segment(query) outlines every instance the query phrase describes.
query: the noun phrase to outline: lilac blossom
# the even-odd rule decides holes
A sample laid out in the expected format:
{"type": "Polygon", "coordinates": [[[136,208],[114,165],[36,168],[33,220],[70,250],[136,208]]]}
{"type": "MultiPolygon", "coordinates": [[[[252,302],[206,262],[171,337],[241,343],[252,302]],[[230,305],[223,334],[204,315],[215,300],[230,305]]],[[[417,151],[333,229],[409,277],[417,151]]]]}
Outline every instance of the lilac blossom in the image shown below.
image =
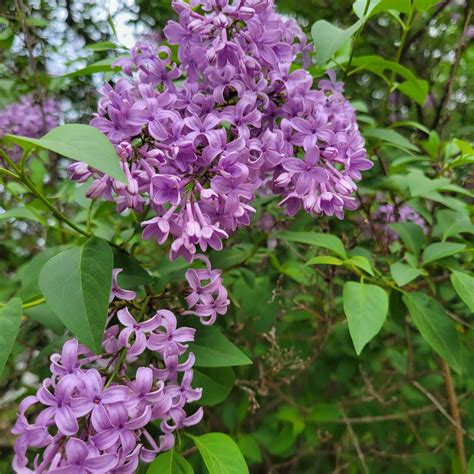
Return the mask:
{"type": "MultiPolygon", "coordinates": [[[[343,95],[343,85],[332,71],[313,88],[313,77],[298,65],[308,66],[312,48],[297,23],[278,14],[272,0],[258,1],[222,2],[197,0],[190,3],[178,0],[172,3],[179,21],[169,21],[163,32],[169,44],[178,46],[178,65],[172,62],[170,48],[141,42],[132,48],[130,56],[117,62],[124,74],[114,86],[107,84],[102,88],[97,112],[91,123],[105,133],[114,144],[129,185],[120,184],[91,167],[77,163],[70,166],[71,177],[80,182],[94,178],[87,196],[116,201],[119,212],[129,209],[139,212],[149,209],[142,222],[143,238],[155,240],[160,245],[170,240],[170,259],[182,256],[190,263],[200,250],[204,252],[209,247],[220,251],[225,239],[240,226],[248,226],[255,211],[251,202],[267,189],[281,196],[280,204],[291,216],[302,209],[316,216],[328,215],[343,219],[345,211],[355,209],[356,202],[353,196],[363,172],[371,167],[356,120],[355,112],[343,95]]],[[[200,313],[220,313],[222,304],[212,310],[199,307],[200,313]]],[[[226,301],[222,292],[221,304],[226,301]]]]}
{"type": "MultiPolygon", "coordinates": [[[[47,132],[59,124],[59,118],[61,114],[58,102],[53,99],[45,99],[41,102],[36,101],[32,94],[21,97],[18,102],[10,104],[0,111],[0,138],[6,134],[10,134],[24,136],[32,138],[39,138],[47,132]]],[[[17,160],[21,157],[22,151],[20,147],[15,145],[11,147],[9,145],[5,150],[13,160],[17,160]]]]}
{"type": "MultiPolygon", "coordinates": [[[[17,437],[14,449],[13,471],[20,473],[34,472],[69,473],[135,473],[140,461],[151,463],[156,455],[174,447],[174,431],[197,424],[204,414],[202,408],[188,410],[186,405],[201,398],[201,389],[192,387],[194,354],[188,351],[188,343],[194,340],[195,329],[177,326],[176,316],[170,311],[163,309],[150,316],[143,311],[138,314],[133,306],[125,307],[133,292],[124,290],[115,283],[111,293],[115,300],[111,307],[103,342],[103,352],[96,356],[74,339],[66,341],[60,353],[51,355],[51,376],[45,379],[35,395],[26,397],[20,404],[16,423],[12,431],[17,437]],[[39,454],[29,457],[29,449],[41,450],[39,454]],[[154,424],[153,436],[149,431],[150,422],[154,424]],[[145,350],[149,351],[144,359],[140,358],[145,350]],[[156,435],[157,428],[162,434],[156,435]],[[122,308],[117,310],[116,303],[122,308]],[[182,355],[184,360],[177,360],[182,355]]],[[[114,278],[120,273],[121,269],[114,269],[114,278]]]]}

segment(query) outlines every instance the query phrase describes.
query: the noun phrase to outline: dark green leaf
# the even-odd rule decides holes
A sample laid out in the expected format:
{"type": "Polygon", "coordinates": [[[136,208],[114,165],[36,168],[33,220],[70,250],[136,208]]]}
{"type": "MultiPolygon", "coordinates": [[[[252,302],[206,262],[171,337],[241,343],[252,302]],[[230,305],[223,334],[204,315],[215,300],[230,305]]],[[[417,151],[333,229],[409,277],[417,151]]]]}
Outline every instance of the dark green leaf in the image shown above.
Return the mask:
{"type": "Polygon", "coordinates": [[[102,337],[107,316],[112,279],[113,255],[112,251],[106,241],[93,236],[81,247],[68,250],[50,259],[43,268],[39,277],[39,285],[48,305],[71,332],[83,343],[97,353],[101,350],[102,337]]]}
{"type": "Polygon", "coordinates": [[[438,242],[430,245],[424,249],[422,257],[423,265],[426,265],[433,262],[446,257],[454,255],[465,249],[466,245],[458,243],[444,242],[438,242]]]}
{"type": "Polygon", "coordinates": [[[157,456],[157,457],[150,465],[147,470],[147,474],[193,474],[194,472],[192,467],[185,458],[175,451],[175,448],[168,451],[157,456]]]}
{"type": "Polygon", "coordinates": [[[408,80],[399,84],[397,88],[404,94],[412,99],[422,107],[425,103],[429,88],[428,82],[424,80],[408,80]]]}
{"type": "Polygon", "coordinates": [[[148,272],[132,257],[121,249],[113,248],[114,258],[114,268],[122,268],[122,272],[119,274],[118,279],[119,286],[126,289],[134,289],[142,285],[149,283],[152,279],[148,272]]]}
{"type": "Polygon", "coordinates": [[[470,309],[470,310],[474,312],[474,277],[465,273],[458,271],[453,271],[450,278],[452,284],[456,291],[459,296],[470,309]]]}
{"type": "Polygon", "coordinates": [[[443,307],[439,302],[422,292],[413,292],[404,294],[403,300],[408,309],[413,320],[423,338],[430,346],[437,353],[458,373],[462,373],[462,363],[461,342],[453,324],[445,312],[443,307]]]}
{"type": "Polygon", "coordinates": [[[192,437],[201,455],[210,474],[248,474],[249,471],[244,458],[237,444],[229,436],[222,433],[210,433],[197,437],[192,437]]]}
{"type": "Polygon", "coordinates": [[[235,382],[235,376],[231,367],[223,367],[208,369],[202,368],[193,370],[193,387],[201,387],[203,390],[201,399],[198,400],[199,405],[208,406],[212,406],[220,403],[226,399],[232,390],[235,382]]]}
{"type": "Polygon", "coordinates": [[[21,319],[23,312],[21,298],[15,298],[6,305],[0,308],[0,376],[2,373],[6,363],[14,345],[20,326],[21,319]]]}
{"type": "Polygon", "coordinates": [[[425,241],[425,238],[423,230],[420,226],[411,222],[401,222],[389,224],[390,226],[400,237],[403,243],[407,249],[411,250],[416,257],[419,257],[420,253],[425,241]]]}
{"type": "Polygon", "coordinates": [[[120,166],[118,157],[113,146],[106,136],[96,128],[88,125],[80,124],[67,124],[55,128],[39,139],[9,135],[4,135],[8,140],[17,144],[27,149],[37,147],[52,151],[66,157],[76,161],[81,161],[89,165],[119,181],[127,184],[127,181],[120,166]]]}
{"type": "Polygon", "coordinates": [[[364,347],[381,329],[385,321],[388,311],[388,296],[385,290],[377,286],[354,282],[346,282],[343,288],[343,303],[344,311],[348,321],[349,331],[357,354],[359,355],[364,347]]]}
{"type": "Polygon", "coordinates": [[[236,346],[230,341],[217,329],[213,327],[200,327],[196,334],[195,341],[189,345],[189,351],[194,353],[196,357],[195,367],[227,367],[232,366],[247,365],[252,363],[250,359],[236,346]]]}
{"type": "Polygon", "coordinates": [[[379,128],[372,128],[363,130],[363,135],[367,138],[375,139],[403,150],[418,151],[418,148],[410,142],[402,135],[395,131],[391,129],[379,128]]]}

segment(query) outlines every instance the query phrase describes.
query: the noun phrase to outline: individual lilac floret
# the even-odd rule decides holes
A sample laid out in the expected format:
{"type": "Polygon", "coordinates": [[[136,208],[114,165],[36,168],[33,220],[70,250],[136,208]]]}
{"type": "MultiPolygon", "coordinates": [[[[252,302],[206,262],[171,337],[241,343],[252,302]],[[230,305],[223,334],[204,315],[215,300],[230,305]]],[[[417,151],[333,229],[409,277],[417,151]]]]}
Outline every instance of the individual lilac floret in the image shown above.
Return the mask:
{"type": "Polygon", "coordinates": [[[223,281],[220,270],[213,270],[210,263],[209,259],[203,255],[199,255],[194,258],[204,261],[206,269],[190,269],[186,271],[185,276],[190,288],[190,294],[185,298],[190,309],[183,314],[192,314],[198,316],[202,324],[209,325],[214,324],[218,315],[223,315],[227,313],[227,308],[230,302],[227,291],[223,285],[223,281]]]}
{"type": "MultiPolygon", "coordinates": [[[[42,104],[37,103],[32,95],[27,95],[20,98],[18,102],[9,105],[0,111],[0,138],[6,134],[10,134],[24,136],[32,138],[39,138],[47,132],[59,124],[59,118],[61,114],[58,102],[53,99],[45,99],[42,104]]],[[[5,149],[10,157],[16,161],[21,157],[22,151],[20,147],[15,145],[5,149]]]]}
{"type": "MultiPolygon", "coordinates": [[[[17,437],[14,449],[13,471],[19,473],[135,473],[140,460],[149,464],[159,453],[173,448],[175,431],[199,423],[203,415],[202,407],[189,413],[186,405],[201,398],[201,389],[192,387],[194,354],[188,353],[188,343],[194,340],[195,329],[178,326],[175,315],[169,310],[160,310],[150,317],[134,316],[132,307],[116,310],[114,305],[111,310],[103,342],[103,354],[95,355],[74,339],[66,341],[60,353],[51,355],[51,376],[44,380],[36,395],[27,397],[20,403],[17,421],[12,431],[17,437]],[[38,454],[29,456],[29,451],[34,449],[38,454]],[[139,357],[148,350],[145,360],[139,357]],[[177,359],[183,355],[183,361],[177,359]]],[[[112,292],[113,298],[120,298],[120,306],[130,299],[133,293],[120,288],[115,284],[112,292]]],[[[114,269],[114,278],[122,270],[114,269]]]]}
{"type": "MultiPolygon", "coordinates": [[[[292,216],[301,209],[316,216],[329,215],[343,219],[345,210],[355,208],[355,183],[373,163],[367,159],[363,139],[359,131],[354,110],[343,95],[343,84],[337,81],[333,71],[314,88],[311,74],[297,65],[309,66],[312,48],[297,23],[278,14],[273,0],[244,0],[236,2],[199,0],[191,2],[176,0],[171,4],[179,17],[178,21],[169,21],[163,31],[169,44],[178,46],[178,64],[173,63],[170,48],[140,42],[132,49],[130,57],[117,61],[124,74],[114,86],[107,84],[102,87],[97,113],[90,123],[105,133],[116,148],[128,185],[121,184],[86,165],[76,163],[70,167],[71,177],[80,183],[93,177],[87,196],[117,201],[117,211],[150,209],[143,226],[143,238],[155,240],[160,245],[171,239],[170,259],[182,256],[189,262],[201,251],[222,249],[224,240],[239,227],[248,225],[255,210],[252,206],[255,197],[268,189],[282,197],[280,204],[292,216]]],[[[215,311],[221,311],[226,297],[223,293],[215,311]]]]}

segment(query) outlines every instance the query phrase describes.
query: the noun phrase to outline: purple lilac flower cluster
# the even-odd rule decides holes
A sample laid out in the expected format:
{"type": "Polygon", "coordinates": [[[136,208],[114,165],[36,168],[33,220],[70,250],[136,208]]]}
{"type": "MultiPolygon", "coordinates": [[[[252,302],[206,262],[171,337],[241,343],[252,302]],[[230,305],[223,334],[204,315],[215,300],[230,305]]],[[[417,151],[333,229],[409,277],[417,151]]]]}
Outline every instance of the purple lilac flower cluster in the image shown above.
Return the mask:
{"type": "Polygon", "coordinates": [[[420,226],[426,234],[428,230],[425,221],[410,205],[404,203],[395,207],[393,204],[384,204],[379,206],[373,217],[373,222],[375,226],[379,231],[386,245],[389,245],[399,238],[397,233],[392,230],[388,225],[395,222],[411,222],[420,226]]]}
{"type": "Polygon", "coordinates": [[[135,299],[135,293],[121,289],[115,281],[120,270],[115,270],[111,300],[120,299],[112,308],[103,341],[103,354],[96,356],[74,339],[66,341],[61,353],[51,355],[51,377],[44,380],[36,395],[26,397],[20,404],[17,421],[12,431],[18,437],[14,448],[15,454],[13,468],[17,473],[135,473],[139,462],[151,462],[158,453],[170,449],[174,444],[174,431],[194,425],[200,421],[203,415],[202,407],[189,416],[185,410],[186,404],[201,399],[201,389],[192,388],[194,354],[189,352],[184,360],[188,345],[194,338],[194,328],[178,327],[175,315],[167,309],[158,310],[152,318],[134,317],[124,301],[135,299]],[[44,448],[42,455],[34,456],[33,469],[29,469],[28,449],[44,448]],[[29,411],[37,414],[33,423],[29,411]]]}
{"type": "MultiPolygon", "coordinates": [[[[60,113],[60,109],[58,103],[53,99],[47,99],[40,105],[36,103],[32,95],[26,95],[21,98],[19,102],[10,104],[0,112],[0,138],[6,134],[11,134],[24,136],[32,138],[39,138],[45,133],[58,125],[60,113]]],[[[21,148],[16,145],[6,150],[12,159],[17,160],[21,157],[21,148]]]]}
{"type": "Polygon", "coordinates": [[[282,197],[280,204],[291,216],[303,209],[316,216],[327,215],[343,218],[345,209],[354,209],[357,203],[352,195],[363,171],[371,167],[355,117],[355,112],[343,95],[343,85],[337,81],[333,72],[314,89],[312,75],[304,69],[294,68],[299,60],[305,68],[310,62],[311,46],[294,19],[285,19],[276,12],[273,0],[196,0],[189,2],[174,0],[173,5],[180,22],[170,21],[163,31],[170,45],[178,45],[179,65],[173,62],[170,48],[139,43],[131,50],[131,57],[118,60],[125,74],[114,86],[107,84],[102,88],[97,115],[90,123],[105,133],[116,147],[128,184],[122,184],[82,163],[74,163],[70,168],[72,178],[82,183],[93,177],[93,182],[88,191],[88,197],[116,200],[119,213],[128,208],[141,212],[149,205],[155,216],[142,223],[144,239],[154,239],[161,245],[171,236],[170,259],[181,255],[190,262],[199,247],[203,252],[209,247],[220,251],[224,239],[239,226],[248,225],[254,209],[251,204],[259,190],[268,189],[282,197]]]}

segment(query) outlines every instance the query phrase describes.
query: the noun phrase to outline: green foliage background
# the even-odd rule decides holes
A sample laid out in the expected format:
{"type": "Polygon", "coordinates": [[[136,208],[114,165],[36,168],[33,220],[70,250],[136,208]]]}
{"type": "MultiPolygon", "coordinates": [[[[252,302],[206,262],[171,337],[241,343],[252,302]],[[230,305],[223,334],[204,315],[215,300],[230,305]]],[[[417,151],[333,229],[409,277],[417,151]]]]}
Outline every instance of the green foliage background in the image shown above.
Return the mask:
{"type": "MultiPolygon", "coordinates": [[[[464,473],[474,448],[474,397],[472,237],[472,164],[474,157],[474,53],[472,8],[464,1],[381,0],[390,7],[370,17],[364,0],[355,3],[356,11],[367,12],[353,36],[348,35],[336,51],[317,51],[311,71],[317,81],[328,67],[337,69],[339,79],[345,77],[345,91],[359,112],[358,117],[374,167],[365,175],[358,193],[363,205],[342,221],[300,214],[292,220],[284,217],[273,200],[261,197],[253,225],[230,238],[224,251],[210,257],[217,268],[222,268],[232,302],[230,313],[219,323],[220,330],[253,361],[253,365],[197,368],[197,378],[203,387],[206,416],[193,435],[222,431],[234,438],[253,473],[400,473],[464,473]],[[377,220],[377,208],[383,203],[408,204],[426,220],[426,234],[415,224],[398,223],[391,228],[400,237],[389,245],[377,220]],[[260,223],[270,214],[274,220],[270,230],[260,223]],[[330,59],[320,63],[322,52],[330,59]]],[[[125,14],[137,36],[156,34],[172,14],[168,1],[123,1],[113,10],[90,0],[35,1],[20,14],[13,0],[0,4],[0,105],[5,105],[27,92],[60,98],[67,122],[87,122],[96,105],[98,84],[115,77],[109,63],[78,74],[66,75],[96,62],[124,54],[111,27],[125,14]]],[[[0,301],[5,303],[17,296],[24,301],[20,332],[1,377],[0,472],[9,472],[13,437],[8,433],[14,420],[18,394],[33,393],[36,382],[48,374],[48,356],[60,347],[67,334],[61,321],[45,306],[37,277],[50,257],[85,241],[22,183],[0,174],[0,273],[0,301]]],[[[131,267],[128,282],[141,283],[142,267],[151,275],[153,289],[183,292],[184,262],[169,263],[166,250],[140,238],[140,227],[133,216],[117,216],[113,203],[92,202],[84,197],[85,188],[65,180],[66,159],[43,150],[30,163],[27,173],[34,188],[48,199],[75,225],[122,248],[133,257],[114,255],[131,267]]],[[[325,20],[343,30],[357,22],[351,0],[278,0],[279,11],[297,18],[310,36],[313,23],[325,20]]],[[[177,447],[197,472],[207,472],[190,438],[183,436],[177,447]]],[[[325,44],[324,29],[318,22],[312,31],[316,45],[325,44]]],[[[205,344],[212,344],[212,333],[205,344]]]]}

